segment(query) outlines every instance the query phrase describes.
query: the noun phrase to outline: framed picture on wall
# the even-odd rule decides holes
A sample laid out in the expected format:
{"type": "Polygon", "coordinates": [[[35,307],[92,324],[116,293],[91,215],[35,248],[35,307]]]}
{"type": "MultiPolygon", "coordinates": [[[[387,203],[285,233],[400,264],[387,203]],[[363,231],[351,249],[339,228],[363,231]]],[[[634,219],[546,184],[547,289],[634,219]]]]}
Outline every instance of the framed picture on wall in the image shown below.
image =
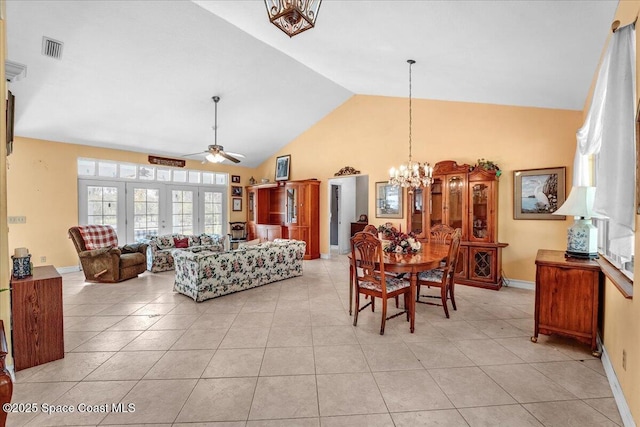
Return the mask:
{"type": "Polygon", "coordinates": [[[402,187],[390,185],[387,181],[382,182],[376,182],[376,218],[403,218],[403,191],[402,187]]]}
{"type": "Polygon", "coordinates": [[[242,187],[238,186],[232,186],[231,188],[233,197],[242,197],[242,187]]]}
{"type": "Polygon", "coordinates": [[[241,177],[238,175],[231,175],[231,179],[232,183],[240,183],[241,181],[241,177]]]}
{"type": "Polygon", "coordinates": [[[566,216],[553,214],[565,201],[565,181],[566,167],[555,167],[557,168],[534,169],[514,171],[514,219],[532,219],[565,220],[566,216]]]}
{"type": "Polygon", "coordinates": [[[281,156],[277,157],[276,162],[276,166],[275,179],[276,181],[289,180],[290,168],[291,155],[281,156]]]}
{"type": "Polygon", "coordinates": [[[232,201],[232,211],[242,211],[242,199],[240,198],[233,198],[232,201]]]}

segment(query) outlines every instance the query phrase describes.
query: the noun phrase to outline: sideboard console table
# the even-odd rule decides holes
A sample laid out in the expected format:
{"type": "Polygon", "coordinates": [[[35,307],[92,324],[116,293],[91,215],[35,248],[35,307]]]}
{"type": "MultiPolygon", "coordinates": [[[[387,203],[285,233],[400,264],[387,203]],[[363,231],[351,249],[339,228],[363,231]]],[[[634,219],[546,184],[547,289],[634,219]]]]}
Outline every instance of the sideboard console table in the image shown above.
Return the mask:
{"type": "Polygon", "coordinates": [[[596,341],[598,326],[599,294],[604,278],[599,265],[596,261],[566,258],[563,251],[539,249],[536,260],[535,322],[533,335],[530,341],[537,342],[539,333],[547,335],[554,333],[574,338],[591,346],[593,356],[600,357],[596,341]]]}
{"type": "Polygon", "coordinates": [[[12,278],[11,283],[12,339],[14,366],[17,371],[59,359],[64,358],[63,315],[62,279],[55,268],[50,265],[33,268],[33,275],[22,279],[12,278]]]}

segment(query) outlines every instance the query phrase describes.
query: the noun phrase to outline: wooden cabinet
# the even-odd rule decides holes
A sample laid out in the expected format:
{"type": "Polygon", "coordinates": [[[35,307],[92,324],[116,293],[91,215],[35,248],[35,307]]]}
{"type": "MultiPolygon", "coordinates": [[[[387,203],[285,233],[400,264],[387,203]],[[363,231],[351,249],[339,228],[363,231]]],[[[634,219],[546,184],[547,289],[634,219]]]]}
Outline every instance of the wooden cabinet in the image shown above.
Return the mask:
{"type": "Polygon", "coordinates": [[[282,226],[278,225],[259,224],[255,225],[256,235],[251,237],[250,240],[256,239],[260,239],[260,242],[272,241],[275,239],[283,237],[282,232],[282,226]]]}
{"type": "Polygon", "coordinates": [[[572,337],[591,346],[592,354],[598,357],[596,338],[598,327],[599,294],[603,281],[603,276],[597,261],[565,258],[563,251],[546,250],[540,249],[537,254],[536,261],[536,283],[534,329],[534,336],[530,339],[536,343],[539,333],[547,335],[554,333],[572,337]]]}
{"type": "Polygon", "coordinates": [[[11,287],[12,337],[14,366],[16,371],[24,369],[59,359],[64,358],[63,313],[62,288],[62,279],[53,266],[42,266],[33,268],[33,275],[22,279],[11,278],[11,287]]]}
{"type": "Polygon", "coordinates": [[[427,239],[433,226],[444,224],[454,228],[461,228],[462,238],[459,261],[456,270],[456,283],[495,289],[502,287],[501,264],[501,250],[508,245],[499,242],[497,234],[498,226],[498,178],[495,171],[488,171],[481,168],[472,168],[466,164],[459,165],[454,161],[439,161],[434,167],[433,182],[429,189],[419,189],[409,195],[408,229],[422,239],[427,239]]]}
{"type": "Polygon", "coordinates": [[[367,222],[351,222],[350,234],[352,238],[355,234],[355,233],[363,231],[364,229],[368,224],[367,222]]]}
{"type": "Polygon", "coordinates": [[[258,238],[262,241],[270,241],[276,238],[287,238],[306,241],[305,259],[314,259],[320,257],[319,228],[319,190],[320,180],[304,180],[302,181],[291,181],[257,185],[247,187],[247,195],[248,213],[247,217],[249,240],[258,238]]]}

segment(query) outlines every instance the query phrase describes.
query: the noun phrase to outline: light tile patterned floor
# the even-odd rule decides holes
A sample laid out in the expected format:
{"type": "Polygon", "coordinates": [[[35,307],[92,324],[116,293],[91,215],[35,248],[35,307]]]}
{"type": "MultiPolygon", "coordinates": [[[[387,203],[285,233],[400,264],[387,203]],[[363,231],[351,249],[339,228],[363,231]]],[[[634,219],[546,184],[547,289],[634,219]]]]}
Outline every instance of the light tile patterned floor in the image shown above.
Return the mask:
{"type": "Polygon", "coordinates": [[[346,257],[334,255],[333,259],[304,262],[304,276],[199,303],[172,292],[173,272],[150,274],[118,284],[86,284],[81,273],[63,275],[66,358],[18,372],[12,402],[70,405],[76,412],[55,414],[11,413],[8,426],[113,425],[196,426],[489,426],[616,426],[622,423],[600,361],[592,357],[587,347],[567,339],[542,336],[536,345],[529,340],[533,327],[533,292],[511,288],[493,291],[457,285],[458,309],[446,320],[441,307],[418,304],[415,334],[411,334],[403,316],[388,321],[384,337],[379,335],[380,312],[362,311],[356,328],[348,314],[348,266],[346,257]],[[135,412],[78,411],[83,407],[119,403],[135,405],[135,412]]]}

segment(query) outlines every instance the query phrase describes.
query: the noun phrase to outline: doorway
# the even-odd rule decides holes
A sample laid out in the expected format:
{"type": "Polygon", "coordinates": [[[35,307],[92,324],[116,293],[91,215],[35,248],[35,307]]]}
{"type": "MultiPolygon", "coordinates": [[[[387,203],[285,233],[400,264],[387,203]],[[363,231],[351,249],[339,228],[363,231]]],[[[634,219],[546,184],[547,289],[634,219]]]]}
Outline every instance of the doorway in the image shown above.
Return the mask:
{"type": "Polygon", "coordinates": [[[368,214],[368,176],[350,176],[346,177],[328,179],[329,198],[328,202],[329,212],[329,232],[330,254],[345,254],[350,251],[351,223],[358,221],[359,216],[368,214]]]}
{"type": "Polygon", "coordinates": [[[340,192],[341,186],[332,184],[330,188],[331,188],[330,220],[330,246],[333,248],[338,246],[339,242],[339,228],[340,220],[339,222],[340,200],[340,192]]]}

